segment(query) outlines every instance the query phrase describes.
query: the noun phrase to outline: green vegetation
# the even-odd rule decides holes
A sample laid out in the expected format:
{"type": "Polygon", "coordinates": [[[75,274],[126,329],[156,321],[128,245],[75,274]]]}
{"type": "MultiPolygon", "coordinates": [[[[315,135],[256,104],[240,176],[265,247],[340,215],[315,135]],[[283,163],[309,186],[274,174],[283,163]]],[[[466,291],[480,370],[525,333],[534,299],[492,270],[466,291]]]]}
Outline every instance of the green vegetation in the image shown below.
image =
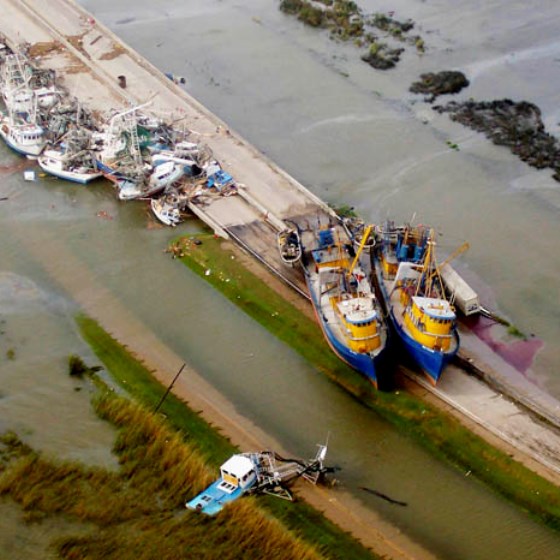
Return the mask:
{"type": "Polygon", "coordinates": [[[312,326],[308,318],[277,294],[262,280],[238,264],[232,252],[222,247],[224,240],[216,240],[210,234],[199,236],[203,244],[195,245],[189,237],[174,242],[173,251],[188,267],[215,286],[226,296],[278,337],[290,345],[313,364],[371,409],[409,435],[437,456],[472,474],[505,497],[527,510],[553,528],[560,529],[560,489],[512,459],[505,453],[493,447],[463,426],[455,419],[413,396],[402,391],[388,392],[375,392],[365,378],[344,365],[328,348],[318,326],[312,326]],[[212,272],[208,277],[204,274],[209,268],[212,272]]]}
{"type": "MultiPolygon", "coordinates": [[[[166,390],[153,376],[152,372],[130,354],[128,350],[117,342],[94,320],[84,315],[79,315],[76,320],[83,336],[115,381],[133,397],[149,409],[154,410],[166,390]]],[[[172,393],[170,393],[158,411],[170,420],[174,428],[187,435],[211,467],[218,468],[236,449],[227,439],[220,435],[209,425],[172,393]]]]}
{"type": "Polygon", "coordinates": [[[523,339],[527,339],[526,335],[515,326],[513,325],[509,325],[507,330],[508,334],[523,339]]]}
{"type": "Polygon", "coordinates": [[[119,430],[114,449],[121,467],[118,472],[86,467],[78,463],[49,460],[23,446],[12,437],[8,443],[17,459],[11,461],[0,477],[0,495],[12,497],[36,521],[48,515],[60,515],[94,526],[89,533],[58,538],[53,545],[61,558],[117,558],[122,559],[153,558],[170,559],[193,557],[233,559],[242,558],[302,559],[309,560],[320,559],[319,553],[261,510],[254,500],[249,499],[231,504],[216,521],[184,509],[184,495],[195,495],[214,479],[194,446],[178,432],[171,429],[162,417],[104,387],[93,403],[97,414],[119,430]]]}
{"type": "Polygon", "coordinates": [[[9,348],[6,352],[6,358],[9,360],[14,360],[15,358],[15,349],[13,348],[9,348]]]}
{"type": "Polygon", "coordinates": [[[343,218],[347,218],[358,217],[355,211],[354,207],[345,204],[336,206],[329,203],[329,207],[340,217],[343,218]]]}
{"type": "MultiPolygon", "coordinates": [[[[326,558],[346,560],[373,558],[373,555],[350,536],[342,531],[310,506],[303,502],[288,503],[271,497],[259,497],[258,503],[302,540],[317,550],[326,558]]],[[[130,354],[128,350],[117,342],[93,320],[83,315],[77,318],[80,331],[95,353],[109,371],[116,382],[137,400],[153,411],[166,389],[154,379],[150,371],[130,354]]],[[[215,470],[233,453],[239,452],[225,437],[221,435],[172,393],[170,393],[159,410],[169,424],[182,435],[197,453],[215,470]]],[[[180,499],[185,499],[187,491],[183,490],[180,499]]]]}
{"type": "Polygon", "coordinates": [[[421,37],[408,35],[415,25],[409,20],[403,22],[393,19],[390,15],[378,13],[370,16],[365,15],[355,2],[348,0],[316,0],[312,2],[308,0],[281,0],[279,6],[281,11],[287,14],[295,16],[304,23],[312,27],[329,29],[332,38],[344,41],[352,40],[357,47],[367,47],[367,52],[361,58],[377,69],[386,69],[391,68],[398,62],[402,49],[393,49],[384,43],[379,43],[376,36],[372,31],[382,31],[385,36],[401,43],[406,42],[415,46],[418,53],[424,53],[424,43],[421,37]],[[372,55],[372,48],[376,43],[378,45],[372,55]]]}

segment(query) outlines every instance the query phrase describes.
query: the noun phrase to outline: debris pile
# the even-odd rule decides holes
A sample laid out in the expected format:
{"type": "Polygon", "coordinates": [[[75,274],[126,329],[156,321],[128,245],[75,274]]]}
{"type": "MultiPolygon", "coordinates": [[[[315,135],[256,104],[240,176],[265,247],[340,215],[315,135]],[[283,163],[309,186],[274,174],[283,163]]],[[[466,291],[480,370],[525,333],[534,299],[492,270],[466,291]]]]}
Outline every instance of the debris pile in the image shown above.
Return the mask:
{"type": "Polygon", "coordinates": [[[174,227],[186,217],[188,203],[205,205],[212,197],[229,196],[237,192],[237,186],[233,178],[215,159],[209,147],[198,142],[190,131],[147,111],[148,104],[137,107],[115,110],[106,115],[94,114],[68,93],[53,70],[35,67],[29,56],[39,56],[64,48],[55,42],[20,46],[14,51],[0,36],[0,91],[5,108],[1,113],[0,135],[12,149],[37,161],[42,170],[59,178],[84,184],[103,176],[113,182],[120,200],[150,199],[150,207],[154,215],[164,224],[174,227]]]}

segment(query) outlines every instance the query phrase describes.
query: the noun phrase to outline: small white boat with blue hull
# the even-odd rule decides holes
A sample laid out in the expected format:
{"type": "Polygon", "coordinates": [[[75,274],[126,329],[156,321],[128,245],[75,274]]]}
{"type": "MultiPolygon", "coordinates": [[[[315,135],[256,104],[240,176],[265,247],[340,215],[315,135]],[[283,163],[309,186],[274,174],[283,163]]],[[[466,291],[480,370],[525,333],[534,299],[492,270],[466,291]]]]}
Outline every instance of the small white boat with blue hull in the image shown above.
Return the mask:
{"type": "Polygon", "coordinates": [[[297,478],[302,477],[314,484],[318,483],[319,477],[334,470],[323,465],[328,450],[326,445],[319,445],[314,459],[307,461],[283,458],[273,451],[267,451],[235,454],[220,467],[220,477],[206,489],[194,498],[186,503],[186,507],[197,512],[212,516],[217,514],[228,504],[247,494],[254,494],[263,493],[292,501],[292,495],[285,485],[297,478]]]}

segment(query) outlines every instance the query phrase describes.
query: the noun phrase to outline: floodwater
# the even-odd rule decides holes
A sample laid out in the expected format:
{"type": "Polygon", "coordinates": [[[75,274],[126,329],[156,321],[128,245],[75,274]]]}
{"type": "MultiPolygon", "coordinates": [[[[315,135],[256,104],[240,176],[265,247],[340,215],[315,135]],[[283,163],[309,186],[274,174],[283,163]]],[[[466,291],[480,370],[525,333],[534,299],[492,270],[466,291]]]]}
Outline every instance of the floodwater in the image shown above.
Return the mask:
{"type": "MultiPolygon", "coordinates": [[[[419,21],[429,52],[421,59],[409,49],[396,71],[379,74],[360,62],[353,46],[337,44],[279,13],[276,2],[203,0],[158,4],[143,2],[98,0],[82,4],[162,70],[186,76],[190,92],[251,142],[327,201],[352,204],[366,219],[411,219],[436,225],[443,233],[442,249],[450,251],[467,238],[472,249],[460,259],[463,267],[478,284],[489,301],[524,331],[534,333],[545,342],[531,374],[552,393],[560,397],[560,380],[553,365],[558,363],[558,277],[560,262],[553,243],[558,234],[559,189],[546,172],[537,172],[474,133],[435,113],[405,90],[420,71],[468,67],[474,83],[465,95],[485,99],[520,95],[540,105],[547,125],[554,127],[553,93],[559,79],[541,70],[556,57],[552,2],[543,4],[544,15],[537,16],[518,2],[469,3],[468,9],[443,0],[436,7],[402,0],[374,5],[419,21]],[[460,151],[448,149],[447,139],[459,144],[460,151]]],[[[194,222],[176,229],[154,228],[143,203],[118,203],[106,182],[84,188],[52,179],[23,182],[20,158],[1,146],[0,154],[0,212],[0,423],[47,453],[111,467],[112,431],[89,411],[87,387],[79,391],[66,372],[66,356],[75,352],[94,362],[72,323],[78,305],[50,273],[49,261],[57,260],[56,274],[84,274],[121,303],[224,394],[251,420],[273,435],[289,451],[306,457],[330,431],[330,459],[342,468],[338,475],[343,486],[417,543],[441,559],[560,558],[560,535],[545,529],[463,472],[443,465],[359,405],[162,250],[178,233],[197,230],[194,222]],[[409,505],[398,507],[357,489],[371,487],[409,505]]],[[[38,540],[26,549],[26,558],[41,558],[42,539],[28,533],[11,508],[1,522],[0,544],[38,540]]]]}

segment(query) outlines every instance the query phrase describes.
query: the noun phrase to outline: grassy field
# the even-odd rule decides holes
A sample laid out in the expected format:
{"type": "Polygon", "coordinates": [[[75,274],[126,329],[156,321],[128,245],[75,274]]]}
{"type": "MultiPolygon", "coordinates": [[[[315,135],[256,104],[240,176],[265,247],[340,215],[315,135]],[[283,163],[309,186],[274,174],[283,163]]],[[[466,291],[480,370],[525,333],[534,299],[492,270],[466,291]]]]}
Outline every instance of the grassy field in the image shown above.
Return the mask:
{"type": "Polygon", "coordinates": [[[233,252],[224,248],[223,240],[215,239],[210,233],[196,236],[202,243],[197,246],[189,236],[178,240],[169,249],[188,267],[218,289],[228,298],[276,336],[296,350],[312,364],[378,414],[389,421],[439,457],[472,474],[503,496],[520,506],[551,527],[560,530],[560,489],[512,459],[505,453],[495,448],[460,424],[457,420],[404,391],[376,392],[364,378],[341,362],[329,349],[318,326],[273,290],[267,283],[239,264],[233,252]],[[204,274],[208,270],[212,271],[210,275],[204,274]]]}
{"type": "MultiPolygon", "coordinates": [[[[338,528],[313,508],[300,501],[289,503],[270,497],[258,497],[258,503],[267,516],[273,516],[291,534],[326,558],[346,560],[371,559],[376,557],[353,538],[338,528]]],[[[81,333],[117,383],[146,408],[152,410],[157,406],[166,388],[156,381],[149,370],[137,360],[94,321],[86,316],[79,316],[77,320],[81,333]]],[[[229,441],[175,396],[170,393],[159,410],[166,420],[200,456],[208,466],[213,468],[212,472],[217,476],[217,469],[232,453],[239,452],[229,441]]],[[[181,499],[194,495],[185,488],[181,495],[181,499]]],[[[252,497],[248,502],[255,502],[252,497]]]]}
{"type": "Polygon", "coordinates": [[[258,506],[254,499],[242,500],[231,505],[216,520],[194,513],[184,507],[185,496],[196,495],[216,477],[191,439],[171,428],[161,415],[152,413],[144,406],[118,395],[98,381],[101,389],[93,403],[97,414],[118,429],[114,449],[120,467],[117,473],[100,468],[90,468],[76,462],[60,462],[45,458],[23,445],[12,435],[5,435],[0,442],[11,456],[0,475],[0,496],[9,496],[23,507],[28,522],[39,521],[46,516],[59,515],[86,525],[91,530],[56,538],[52,546],[59,557],[67,559],[116,559],[123,560],[152,559],[215,558],[236,560],[240,558],[285,560],[290,559],[320,560],[323,556],[315,546],[308,544],[258,506]]]}

